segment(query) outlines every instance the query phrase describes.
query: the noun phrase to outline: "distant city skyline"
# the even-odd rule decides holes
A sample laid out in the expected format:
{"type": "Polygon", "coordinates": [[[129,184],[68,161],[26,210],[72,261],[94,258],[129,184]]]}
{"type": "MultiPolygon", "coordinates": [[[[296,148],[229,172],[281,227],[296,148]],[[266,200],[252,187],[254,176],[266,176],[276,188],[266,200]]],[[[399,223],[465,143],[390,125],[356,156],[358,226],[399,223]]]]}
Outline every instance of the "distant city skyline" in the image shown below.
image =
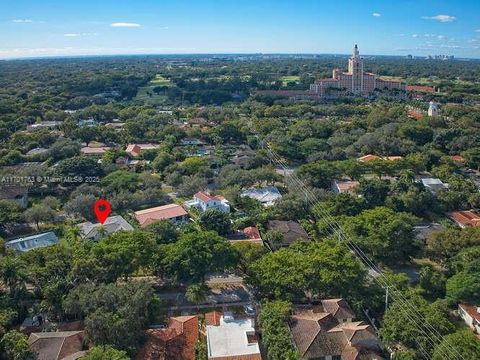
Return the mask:
{"type": "Polygon", "coordinates": [[[363,55],[374,55],[421,56],[443,54],[457,57],[480,58],[480,0],[401,0],[393,1],[371,0],[304,0],[300,1],[274,0],[244,0],[240,2],[225,0],[43,0],[0,0],[0,58],[14,58],[56,56],[144,54],[270,53],[347,54],[355,42],[361,46],[363,55]]]}

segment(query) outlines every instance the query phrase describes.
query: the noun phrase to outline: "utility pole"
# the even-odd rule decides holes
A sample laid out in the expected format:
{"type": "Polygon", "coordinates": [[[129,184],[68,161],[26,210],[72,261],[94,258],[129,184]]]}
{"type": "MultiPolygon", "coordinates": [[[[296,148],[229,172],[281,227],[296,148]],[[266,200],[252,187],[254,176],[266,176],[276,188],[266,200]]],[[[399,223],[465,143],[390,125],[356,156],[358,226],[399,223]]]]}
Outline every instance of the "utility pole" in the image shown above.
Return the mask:
{"type": "Polygon", "coordinates": [[[389,294],[389,288],[393,286],[394,285],[388,285],[384,287],[386,291],[385,296],[385,312],[386,312],[388,308],[389,294]]]}

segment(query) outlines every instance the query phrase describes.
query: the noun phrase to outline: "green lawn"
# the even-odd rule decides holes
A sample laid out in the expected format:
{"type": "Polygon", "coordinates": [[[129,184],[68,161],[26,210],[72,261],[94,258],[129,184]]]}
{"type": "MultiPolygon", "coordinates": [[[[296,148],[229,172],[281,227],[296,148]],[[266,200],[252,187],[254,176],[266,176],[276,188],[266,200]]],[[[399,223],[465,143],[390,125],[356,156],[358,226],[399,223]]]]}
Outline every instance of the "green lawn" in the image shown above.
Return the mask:
{"type": "Polygon", "coordinates": [[[169,79],[166,78],[160,74],[157,74],[154,79],[151,80],[147,85],[143,87],[139,87],[135,100],[141,101],[148,105],[154,105],[152,106],[161,105],[166,102],[167,98],[163,92],[158,94],[153,91],[154,88],[160,86],[164,86],[168,87],[172,85],[169,79]]]}
{"type": "Polygon", "coordinates": [[[150,81],[150,84],[157,86],[171,86],[171,84],[170,80],[159,74],[157,74],[154,79],[150,81]]]}
{"type": "Polygon", "coordinates": [[[279,79],[282,81],[282,86],[287,86],[288,83],[291,82],[299,83],[300,81],[300,76],[296,76],[290,75],[292,76],[283,76],[279,79]]]}

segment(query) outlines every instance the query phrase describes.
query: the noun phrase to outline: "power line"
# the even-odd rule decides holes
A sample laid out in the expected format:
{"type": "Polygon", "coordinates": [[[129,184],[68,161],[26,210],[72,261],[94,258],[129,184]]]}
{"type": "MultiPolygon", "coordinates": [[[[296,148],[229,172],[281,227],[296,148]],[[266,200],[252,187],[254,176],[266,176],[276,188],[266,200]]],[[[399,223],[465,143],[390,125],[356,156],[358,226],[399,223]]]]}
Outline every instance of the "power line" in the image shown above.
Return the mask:
{"type": "MultiPolygon", "coordinates": [[[[412,322],[428,343],[433,348],[441,342],[442,336],[424,317],[418,310],[403,294],[393,283],[390,283],[381,269],[373,263],[357,244],[344,231],[340,225],[327,210],[323,208],[319,199],[295,174],[287,175],[287,166],[274,151],[268,142],[261,140],[253,124],[250,119],[250,129],[259,141],[262,148],[266,149],[270,159],[282,168],[287,179],[293,182],[298,189],[304,193],[307,202],[311,205],[313,214],[318,216],[322,219],[326,220],[326,224],[338,240],[342,241],[350,250],[354,254],[358,257],[365,266],[374,272],[368,274],[383,287],[387,287],[387,295],[400,304],[406,318],[412,322]],[[376,277],[372,273],[379,274],[376,277]]],[[[463,359],[456,349],[452,348],[441,349],[443,356],[447,355],[446,359],[463,359]],[[448,353],[443,352],[444,350],[448,353]]],[[[415,340],[420,350],[425,358],[430,359],[430,355],[417,338],[415,340]]]]}

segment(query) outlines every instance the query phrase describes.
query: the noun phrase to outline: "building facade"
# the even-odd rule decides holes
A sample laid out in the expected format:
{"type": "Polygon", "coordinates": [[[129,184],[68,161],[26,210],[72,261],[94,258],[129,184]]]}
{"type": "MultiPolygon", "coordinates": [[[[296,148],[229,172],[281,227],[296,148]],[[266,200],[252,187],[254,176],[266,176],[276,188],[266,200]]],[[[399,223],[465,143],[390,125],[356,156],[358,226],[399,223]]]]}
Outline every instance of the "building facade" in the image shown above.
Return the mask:
{"type": "Polygon", "coordinates": [[[377,75],[370,73],[364,71],[364,60],[359,53],[358,46],[355,45],[352,56],[348,59],[348,72],[342,72],[338,69],[333,70],[332,78],[320,79],[310,86],[310,92],[315,94],[320,97],[334,97],[350,93],[356,95],[367,95],[377,90],[391,90],[406,91],[406,84],[400,81],[380,79],[377,75]]]}

